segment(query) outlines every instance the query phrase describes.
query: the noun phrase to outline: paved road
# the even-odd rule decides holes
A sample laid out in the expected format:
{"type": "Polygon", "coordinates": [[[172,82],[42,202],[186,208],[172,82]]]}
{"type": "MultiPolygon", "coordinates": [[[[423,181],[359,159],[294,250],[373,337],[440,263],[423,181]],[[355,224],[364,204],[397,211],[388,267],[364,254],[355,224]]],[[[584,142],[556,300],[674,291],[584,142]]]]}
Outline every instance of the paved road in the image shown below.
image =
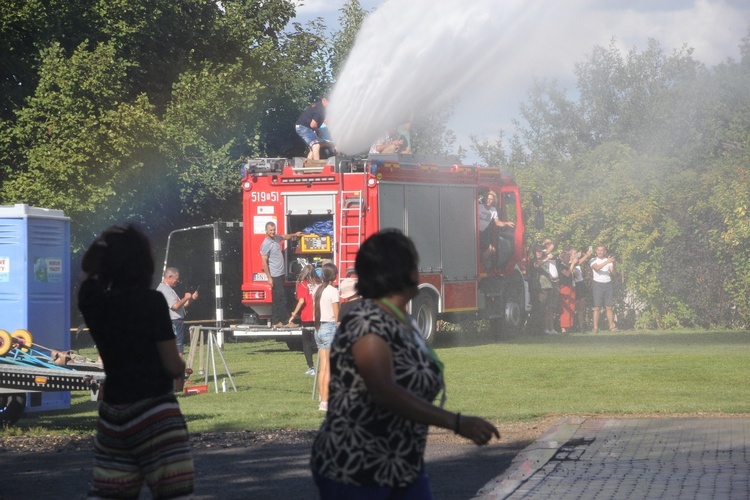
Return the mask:
{"type": "MultiPolygon", "coordinates": [[[[318,498],[308,467],[310,443],[292,444],[268,444],[248,446],[201,448],[194,450],[197,473],[195,499],[314,499],[318,498]]],[[[0,499],[84,498],[91,472],[92,454],[90,448],[79,451],[65,451],[57,453],[34,453],[0,452],[0,469],[6,472],[4,481],[0,481],[0,499]]],[[[527,441],[508,444],[479,447],[472,444],[429,443],[426,455],[427,467],[436,500],[471,498],[486,483],[509,467],[514,457],[528,445],[527,441]]],[[[140,498],[151,498],[144,491],[140,498]]]]}
{"type": "Polygon", "coordinates": [[[691,499],[750,499],[750,418],[665,418],[661,419],[568,419],[557,423],[518,456],[507,472],[489,483],[478,494],[478,498],[491,499],[657,499],[668,498],[691,499]]]}
{"type": "MultiPolygon", "coordinates": [[[[436,499],[582,499],[660,499],[664,498],[695,499],[750,499],[750,418],[691,418],[648,419],[570,418],[556,423],[531,444],[520,442],[479,448],[471,444],[428,443],[426,461],[436,499]]],[[[308,499],[317,497],[308,469],[309,443],[296,443],[195,449],[197,470],[196,498],[308,499]]],[[[91,465],[91,451],[86,450],[55,453],[0,453],[0,467],[6,474],[0,484],[0,498],[81,498],[86,491],[91,465]]]]}

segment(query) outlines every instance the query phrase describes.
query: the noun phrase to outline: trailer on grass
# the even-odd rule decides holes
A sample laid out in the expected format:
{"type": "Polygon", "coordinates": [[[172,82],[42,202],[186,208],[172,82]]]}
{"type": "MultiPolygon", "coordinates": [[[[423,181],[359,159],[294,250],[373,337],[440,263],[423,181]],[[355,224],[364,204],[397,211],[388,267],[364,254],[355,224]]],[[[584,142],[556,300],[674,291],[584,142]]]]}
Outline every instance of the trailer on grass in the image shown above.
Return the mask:
{"type": "Polygon", "coordinates": [[[25,412],[28,398],[45,392],[76,391],[86,390],[91,392],[91,400],[97,400],[105,378],[102,364],[77,355],[71,351],[59,351],[42,346],[33,344],[33,338],[27,330],[16,330],[12,334],[0,329],[0,426],[14,425],[25,412]]]}

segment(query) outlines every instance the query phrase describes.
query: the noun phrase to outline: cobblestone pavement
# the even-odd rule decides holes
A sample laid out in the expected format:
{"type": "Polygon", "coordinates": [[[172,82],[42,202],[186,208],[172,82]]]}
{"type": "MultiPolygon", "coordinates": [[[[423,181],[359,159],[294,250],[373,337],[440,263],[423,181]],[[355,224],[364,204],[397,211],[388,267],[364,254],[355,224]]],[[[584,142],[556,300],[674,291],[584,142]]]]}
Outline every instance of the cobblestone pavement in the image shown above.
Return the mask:
{"type": "Polygon", "coordinates": [[[750,499],[750,418],[722,417],[690,418],[591,419],[569,418],[557,423],[517,456],[508,471],[486,484],[477,495],[478,499],[657,499],[668,498],[691,499],[750,499]]]}

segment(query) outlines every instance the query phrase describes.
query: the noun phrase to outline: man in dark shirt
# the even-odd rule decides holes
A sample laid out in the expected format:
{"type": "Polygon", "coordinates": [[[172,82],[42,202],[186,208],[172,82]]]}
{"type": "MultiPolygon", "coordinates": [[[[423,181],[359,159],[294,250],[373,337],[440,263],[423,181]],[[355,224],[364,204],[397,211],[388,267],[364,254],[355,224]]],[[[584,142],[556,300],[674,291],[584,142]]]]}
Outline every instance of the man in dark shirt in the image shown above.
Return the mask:
{"type": "Polygon", "coordinates": [[[327,98],[323,97],[320,101],[316,102],[304,110],[296,122],[295,129],[300,138],[309,146],[310,152],[307,159],[320,160],[320,140],[319,133],[325,137],[326,108],[328,104],[327,98]]]}

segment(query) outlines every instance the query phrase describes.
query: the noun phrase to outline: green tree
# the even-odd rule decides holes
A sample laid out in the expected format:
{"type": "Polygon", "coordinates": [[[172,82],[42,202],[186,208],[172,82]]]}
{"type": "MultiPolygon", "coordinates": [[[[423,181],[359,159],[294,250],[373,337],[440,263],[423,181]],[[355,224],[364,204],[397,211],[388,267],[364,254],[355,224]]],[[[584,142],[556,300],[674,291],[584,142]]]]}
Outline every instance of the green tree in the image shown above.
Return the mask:
{"type": "Polygon", "coordinates": [[[339,10],[340,15],[339,19],[340,29],[334,32],[332,39],[331,56],[330,64],[332,74],[336,77],[342,69],[354,44],[362,24],[369,12],[362,8],[359,0],[347,0],[339,10]]]}
{"type": "MultiPolygon", "coordinates": [[[[59,45],[54,44],[43,52],[39,83],[34,94],[28,101],[28,106],[18,111],[18,120],[12,136],[14,154],[8,155],[12,168],[9,178],[3,185],[3,199],[18,202],[23,201],[34,205],[63,209],[68,215],[77,215],[77,225],[85,226],[101,216],[101,207],[106,203],[110,208],[107,212],[125,217],[132,217],[137,207],[125,205],[126,199],[120,189],[121,183],[131,183],[133,178],[143,179],[142,187],[150,185],[142,174],[153,172],[152,157],[157,154],[162,133],[158,120],[145,97],[141,96],[131,102],[123,102],[124,78],[129,64],[115,56],[115,48],[110,44],[100,44],[91,52],[82,44],[68,59],[59,45]]],[[[80,245],[86,242],[74,239],[74,243],[80,245]]]]}
{"type": "Polygon", "coordinates": [[[748,77],[748,37],[741,46],[743,61],[729,61],[709,70],[692,58],[692,50],[684,47],[667,56],[653,39],[645,50],[622,53],[613,45],[595,48],[585,61],[576,65],[578,100],[569,99],[553,82],[536,82],[520,112],[524,120],[517,140],[510,147],[510,157],[520,184],[543,194],[547,211],[547,235],[580,248],[601,241],[618,256],[618,267],[628,299],[627,306],[639,309],[639,325],[663,328],[685,326],[746,325],[748,295],[747,246],[743,231],[748,225],[745,214],[748,147],[750,90],[746,84],[748,77]]]}
{"type": "Polygon", "coordinates": [[[504,139],[504,134],[501,130],[496,140],[492,142],[485,138],[481,139],[474,135],[470,135],[470,146],[471,150],[478,154],[486,166],[506,166],[508,163],[508,156],[504,139]]]}
{"type": "Polygon", "coordinates": [[[79,0],[10,0],[0,3],[0,120],[14,120],[14,111],[25,105],[24,100],[33,94],[39,79],[40,52],[55,42],[68,55],[85,41],[91,38],[92,29],[91,6],[90,2],[79,0]]]}
{"type": "Polygon", "coordinates": [[[253,77],[247,66],[240,63],[231,64],[213,64],[207,62],[201,71],[183,73],[174,88],[172,100],[164,121],[165,129],[169,140],[166,147],[172,168],[170,174],[177,180],[180,202],[187,214],[199,215],[208,220],[226,218],[226,213],[231,213],[233,206],[227,206],[224,202],[229,201],[239,207],[239,201],[236,195],[239,191],[239,169],[238,160],[246,146],[242,141],[248,124],[258,120],[263,111],[257,108],[262,87],[253,77]]]}
{"type": "Polygon", "coordinates": [[[148,221],[149,226],[165,228],[192,222],[192,217],[222,214],[223,201],[236,200],[238,191],[237,162],[242,155],[278,155],[299,147],[293,128],[300,102],[317,93],[329,82],[322,24],[315,25],[311,33],[300,28],[290,33],[283,31],[295,12],[291,1],[229,0],[220,4],[205,0],[138,2],[116,0],[112,2],[27,2],[16,14],[5,6],[0,11],[3,40],[15,43],[8,50],[20,51],[25,31],[46,32],[24,58],[15,59],[21,66],[2,74],[16,84],[22,74],[25,96],[4,101],[8,112],[0,123],[0,202],[9,203],[21,201],[64,210],[73,218],[74,241],[83,242],[99,228],[88,227],[96,221],[107,223],[125,218],[148,221]]]}

